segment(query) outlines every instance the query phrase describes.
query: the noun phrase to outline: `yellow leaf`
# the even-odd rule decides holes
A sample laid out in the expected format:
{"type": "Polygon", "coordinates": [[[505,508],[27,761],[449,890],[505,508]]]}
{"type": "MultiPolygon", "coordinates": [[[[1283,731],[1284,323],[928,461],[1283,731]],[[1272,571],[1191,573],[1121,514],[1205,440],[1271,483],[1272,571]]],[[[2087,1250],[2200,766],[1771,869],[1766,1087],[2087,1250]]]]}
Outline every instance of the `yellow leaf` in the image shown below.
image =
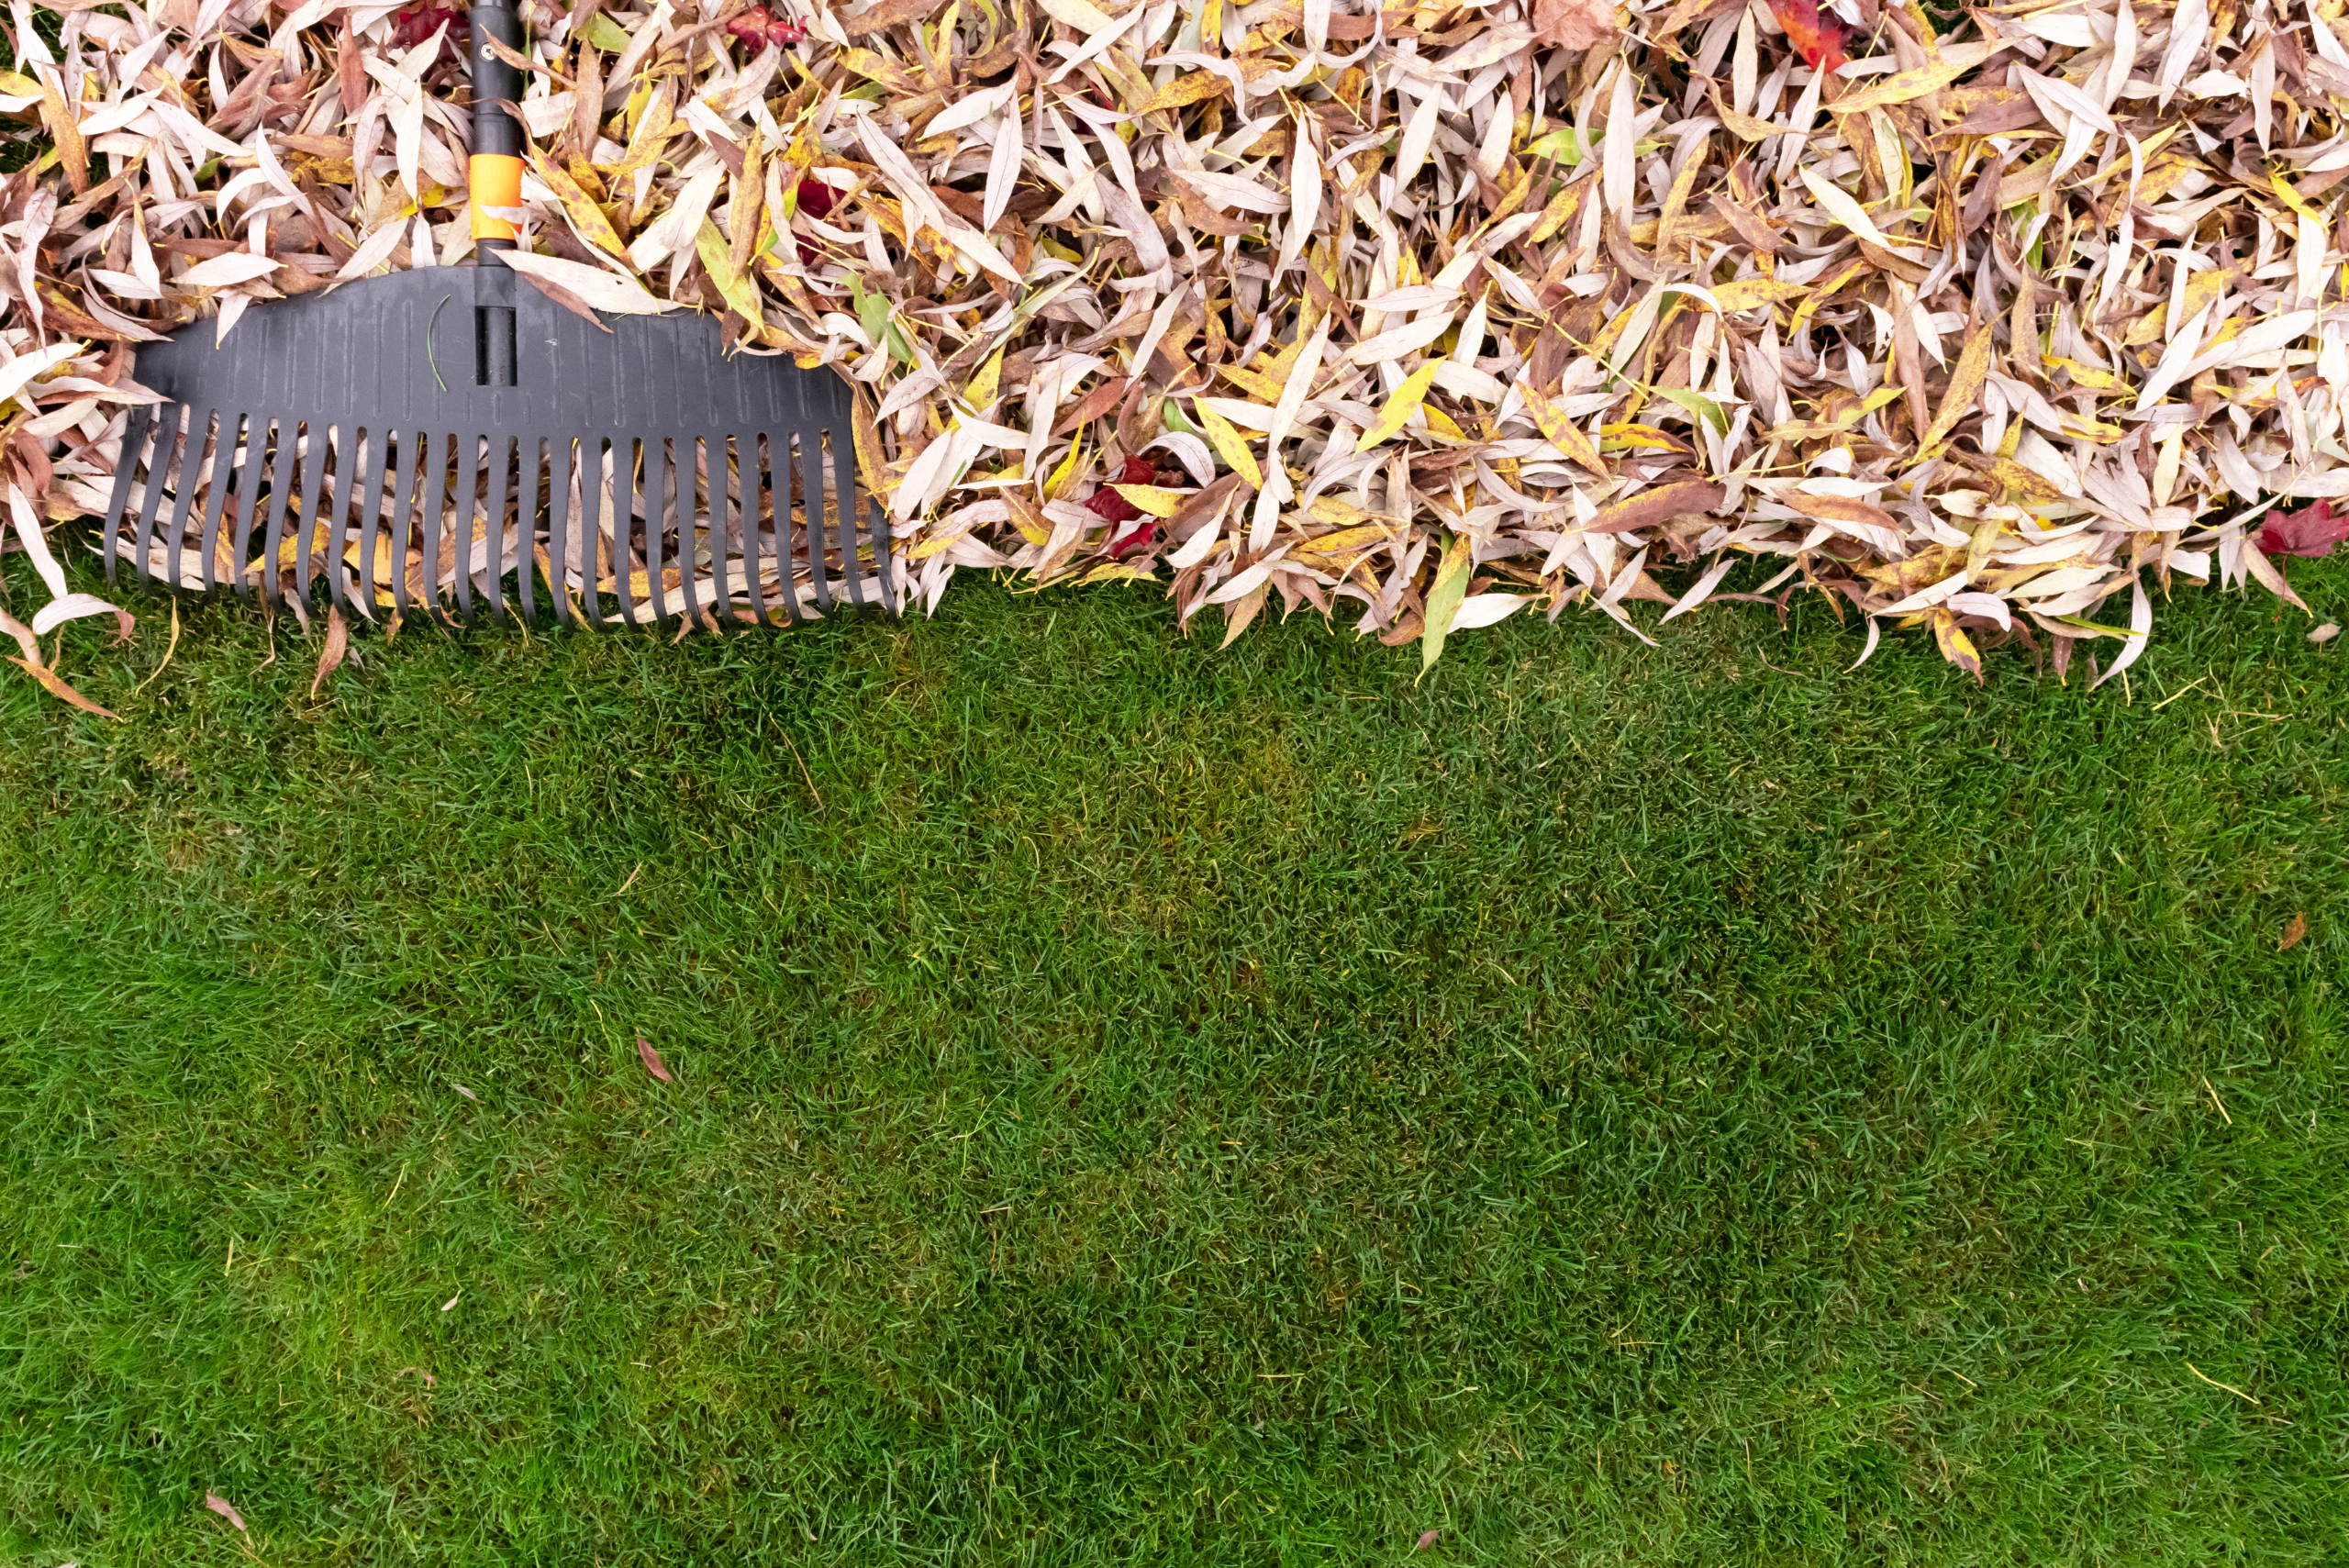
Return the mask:
{"type": "Polygon", "coordinates": [[[2049,365],[2065,370],[2075,384],[2100,391],[2116,392],[2125,390],[2125,384],[2117,377],[2106,372],[2061,356],[2049,356],[2046,361],[2049,365]]]}
{"type": "Polygon", "coordinates": [[[1973,674],[1979,683],[1984,678],[1979,654],[1952,613],[1946,608],[1936,606],[1929,612],[1929,618],[1938,645],[1948,661],[1973,674]]]}
{"type": "Polygon", "coordinates": [[[1227,465],[1252,488],[1261,490],[1264,483],[1262,471],[1246,439],[1229,421],[1202,401],[1194,401],[1194,417],[1227,465]]]}
{"type": "Polygon", "coordinates": [[[1864,257],[1851,264],[1824,284],[1816,285],[1797,309],[1787,332],[1787,340],[1798,341],[1807,328],[1809,317],[1818,307],[1861,276],[1875,272],[1875,264],[1864,257]]]}
{"type": "Polygon", "coordinates": [[[1084,432],[1080,430],[1062,462],[1048,478],[1043,494],[1047,500],[1060,499],[1074,484],[1085,447],[1084,432]]]}
{"type": "Polygon", "coordinates": [[[110,719],[120,719],[118,715],[91,701],[42,663],[10,655],[8,661],[24,670],[50,693],[76,707],[110,719]]]}
{"type": "Polygon", "coordinates": [[[870,50],[853,48],[840,52],[838,61],[852,72],[880,83],[894,92],[909,95],[922,92],[921,86],[910,74],[890,61],[870,50]]]}
{"type": "Polygon", "coordinates": [[[1739,111],[1720,94],[1718,83],[1714,83],[1711,95],[1717,112],[1722,122],[1732,133],[1748,141],[1759,141],[1784,133],[1784,128],[1739,111]]]}
{"type": "Polygon", "coordinates": [[[630,128],[627,150],[618,163],[604,167],[605,175],[615,186],[653,162],[662,152],[675,124],[672,109],[674,95],[670,78],[663,78],[646,98],[642,85],[629,101],[630,128]]]}
{"type": "Polygon", "coordinates": [[[1978,49],[1961,51],[1963,45],[1947,58],[1924,67],[1901,72],[1863,90],[1822,106],[1838,115],[1854,114],[1869,109],[1912,101],[1949,84],[1981,62],[1978,49]]]}
{"type": "Polygon", "coordinates": [[[1353,553],[1385,542],[1391,537],[1386,526],[1371,523],[1345,528],[1298,543],[1292,551],[1292,558],[1305,556],[1333,558],[1353,553]]]}
{"type": "Polygon", "coordinates": [[[1420,411],[1425,418],[1431,430],[1454,443],[1466,443],[1470,439],[1460,426],[1438,406],[1422,401],[1420,411]]]}
{"type": "Polygon", "coordinates": [[[1157,485],[1142,484],[1114,484],[1110,487],[1145,514],[1161,518],[1171,517],[1179,510],[1188,493],[1157,485]]]}
{"type": "Polygon", "coordinates": [[[1594,187],[1595,176],[1568,184],[1551,198],[1544,207],[1541,218],[1526,237],[1527,243],[1537,246],[1546,241],[1577,215],[1586,193],[1594,187]]]}
{"type": "Polygon", "coordinates": [[[2300,215],[2321,219],[2324,215],[2318,209],[2309,204],[2281,172],[2271,169],[2269,172],[2269,180],[2276,193],[2288,206],[2300,215]]]}
{"type": "Polygon", "coordinates": [[[1992,324],[1987,320],[1978,325],[1966,340],[1936,417],[1920,444],[1917,462],[1932,454],[1954,428],[1976,406],[1976,398],[1987,378],[1992,349],[1992,324]]]}
{"type": "Polygon", "coordinates": [[[1139,115],[1168,110],[1177,110],[1225,93],[1229,90],[1229,82],[1216,73],[1201,71],[1179,76],[1155,92],[1134,112],[1139,115]]]}
{"type": "Polygon", "coordinates": [[[1808,293],[1812,285],[1771,278],[1751,278],[1713,285],[1710,291],[1724,314],[1738,312],[1767,304],[1776,304],[1798,298],[1808,293]]]}
{"type": "Polygon", "coordinates": [[[1627,422],[1601,426],[1602,446],[1615,448],[1638,448],[1678,451],[1690,450],[1686,444],[1659,428],[1642,424],[1627,422]]]}
{"type": "Polygon", "coordinates": [[[1604,363],[1609,361],[1609,352],[1647,302],[1636,301],[1620,311],[1600,329],[1587,348],[1590,357],[1604,363]]]}
{"type": "Polygon", "coordinates": [[[2002,456],[1989,463],[1987,473],[2002,488],[2021,502],[2043,506],[2054,504],[2064,498],[2059,491],[2043,476],[2009,456],[2002,456]]]}
{"type": "Polygon", "coordinates": [[[1551,403],[1543,394],[1528,382],[1520,381],[1519,389],[1538,427],[1547,439],[1571,461],[1596,473],[1607,473],[1603,462],[1585,433],[1551,403]]]}
{"type": "Polygon", "coordinates": [[[886,464],[876,425],[865,394],[861,389],[855,393],[852,412],[853,444],[859,469],[859,481],[869,495],[885,494],[881,483],[881,474],[886,464]]]}
{"type": "Polygon", "coordinates": [[[1218,366],[1218,373],[1252,395],[1256,400],[1270,406],[1276,406],[1285,387],[1285,379],[1279,375],[1235,366],[1218,366]]]}
{"type": "Polygon", "coordinates": [[[1025,542],[1031,545],[1041,545],[1049,542],[1053,530],[1044,521],[1040,511],[1019,491],[1008,493],[1014,527],[1025,542]]]}
{"type": "Polygon", "coordinates": [[[618,260],[627,258],[627,248],[599,206],[573,176],[545,156],[534,150],[530,156],[534,172],[559,196],[574,228],[583,239],[618,260]]]}
{"type": "Polygon", "coordinates": [[[1315,497],[1306,509],[1317,520],[1347,528],[1358,527],[1366,522],[1372,516],[1339,497],[1325,494],[1315,497]]]}
{"type": "Polygon", "coordinates": [[[731,265],[729,243],[711,220],[705,218],[696,238],[696,251],[704,266],[729,306],[743,320],[753,336],[763,334],[764,323],[757,285],[747,273],[736,272],[731,265]]]}
{"type": "Polygon", "coordinates": [[[964,402],[974,410],[983,409],[996,401],[1005,350],[999,348],[970,384],[965,392],[964,402]]]}
{"type": "Polygon", "coordinates": [[[1402,429],[1413,414],[1420,410],[1425,395],[1431,384],[1440,362],[1431,361],[1412,373],[1386,401],[1372,425],[1360,435],[1353,450],[1358,453],[1368,450],[1391,438],[1402,429]]]}
{"type": "Polygon", "coordinates": [[[2086,417],[2065,409],[2058,409],[2059,422],[2065,433],[2075,438],[2110,444],[2121,440],[2127,433],[2121,427],[2086,417]]]}

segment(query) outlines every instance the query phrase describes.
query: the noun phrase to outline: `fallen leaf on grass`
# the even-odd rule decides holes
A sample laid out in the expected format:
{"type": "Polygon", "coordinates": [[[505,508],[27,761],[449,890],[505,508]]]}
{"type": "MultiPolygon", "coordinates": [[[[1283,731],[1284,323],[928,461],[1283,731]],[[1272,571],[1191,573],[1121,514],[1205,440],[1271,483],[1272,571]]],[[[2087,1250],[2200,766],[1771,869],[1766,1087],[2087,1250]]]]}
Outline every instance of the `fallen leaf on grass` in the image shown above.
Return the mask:
{"type": "Polygon", "coordinates": [[[456,1091],[469,1100],[479,1103],[479,1096],[473,1091],[465,1085],[452,1081],[452,1085],[456,1091]]]}
{"type": "Polygon", "coordinates": [[[348,628],[337,606],[330,609],[328,624],[321,653],[308,695],[313,699],[317,698],[328,679],[344,661],[348,651],[348,628]]]}
{"type": "Polygon", "coordinates": [[[227,1500],[217,1494],[207,1491],[204,1499],[204,1507],[224,1518],[241,1532],[250,1533],[246,1522],[236,1508],[227,1500]]]}
{"type": "Polygon", "coordinates": [[[646,1037],[640,1033],[637,1039],[637,1049],[640,1059],[647,1070],[657,1079],[665,1083],[676,1082],[663,1064],[661,1057],[646,1037]]]}
{"type": "Polygon", "coordinates": [[[2319,626],[2308,634],[2308,640],[2320,645],[2328,642],[2339,635],[2341,629],[2338,624],[2329,622],[2319,626]]]}
{"type": "Polygon", "coordinates": [[[119,720],[118,715],[87,698],[44,664],[11,655],[9,660],[29,673],[48,691],[74,706],[101,717],[119,720]]]}
{"type": "Polygon", "coordinates": [[[2288,923],[2277,948],[2278,951],[2288,951],[2299,944],[2306,937],[2307,922],[2305,912],[2296,912],[2288,923]]]}
{"type": "Polygon", "coordinates": [[[2288,514],[2271,513],[2256,538],[2257,548],[2268,555],[2288,555],[2307,558],[2321,558],[2331,555],[2338,545],[2349,538],[2349,508],[2335,516],[2328,501],[2320,501],[2316,506],[2288,514]]]}
{"type": "Polygon", "coordinates": [[[1423,1533],[1419,1539],[1414,1549],[1416,1552],[1428,1551],[1440,1538],[1442,1531],[1439,1529],[1431,1529],[1423,1533]]]}

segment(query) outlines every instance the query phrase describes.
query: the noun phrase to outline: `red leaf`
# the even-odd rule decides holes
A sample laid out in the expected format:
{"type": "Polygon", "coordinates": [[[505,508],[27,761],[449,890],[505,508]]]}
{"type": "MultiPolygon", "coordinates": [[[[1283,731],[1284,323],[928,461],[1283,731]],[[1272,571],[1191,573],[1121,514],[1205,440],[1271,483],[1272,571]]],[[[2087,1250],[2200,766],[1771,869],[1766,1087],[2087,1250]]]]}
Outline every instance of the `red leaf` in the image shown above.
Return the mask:
{"type": "Polygon", "coordinates": [[[394,16],[394,40],[403,47],[412,47],[428,40],[445,22],[450,28],[442,42],[442,56],[450,54],[459,39],[468,36],[469,23],[466,11],[459,6],[440,4],[435,0],[419,0],[394,16]]]}
{"type": "Polygon", "coordinates": [[[763,4],[751,7],[729,22],[726,31],[732,37],[754,51],[770,43],[781,48],[799,43],[805,37],[805,24],[796,20],[776,17],[763,4]]]}
{"type": "Polygon", "coordinates": [[[1816,0],[1768,0],[1771,11],[1803,60],[1813,71],[1823,74],[1839,69],[1847,60],[1842,49],[1848,34],[1842,23],[1831,17],[1822,17],[1816,0]]]}
{"type": "Polygon", "coordinates": [[[658,1052],[645,1037],[640,1033],[637,1040],[637,1047],[640,1057],[646,1068],[659,1080],[665,1083],[674,1083],[674,1079],[665,1068],[658,1052]]]}
{"type": "MultiPolygon", "coordinates": [[[[795,204],[797,211],[818,220],[828,217],[833,208],[837,194],[832,186],[812,177],[802,177],[796,188],[795,204]]],[[[796,241],[798,254],[803,264],[813,265],[817,259],[816,251],[807,240],[796,241]]]]}
{"type": "Polygon", "coordinates": [[[1087,508],[1112,524],[1129,523],[1141,515],[1139,508],[1115,490],[1105,485],[1085,503],[1087,508]]]}
{"type": "MultiPolygon", "coordinates": [[[[1142,517],[1140,509],[1117,491],[1105,484],[1087,503],[1088,508],[1113,524],[1123,524],[1142,517]]],[[[1114,559],[1122,560],[1149,547],[1156,537],[1158,526],[1155,518],[1143,518],[1140,526],[1112,539],[1110,552],[1114,559]]],[[[1115,484],[1154,484],[1158,479],[1155,467],[1147,458],[1138,455],[1128,457],[1115,484]]]]}
{"type": "Polygon", "coordinates": [[[767,29],[774,20],[764,6],[753,6],[727,23],[726,31],[736,39],[755,50],[764,43],[767,29]]]}
{"type": "Polygon", "coordinates": [[[204,1500],[204,1507],[223,1518],[241,1532],[250,1533],[246,1522],[233,1506],[217,1494],[207,1491],[204,1500]]]}
{"type": "Polygon", "coordinates": [[[2349,510],[2337,517],[2331,512],[2329,501],[2320,501],[2317,505],[2288,515],[2271,514],[2254,540],[2261,550],[2269,555],[2288,555],[2312,558],[2328,557],[2339,544],[2349,538],[2349,510]]]}
{"type": "Polygon", "coordinates": [[[1424,1532],[1419,1539],[1414,1550],[1418,1551],[1426,1551],[1440,1539],[1442,1532],[1440,1529],[1432,1529],[1424,1532]]]}
{"type": "Polygon", "coordinates": [[[796,204],[798,210],[815,218],[822,218],[829,216],[834,205],[837,193],[830,184],[812,177],[802,177],[796,187],[796,204]]]}

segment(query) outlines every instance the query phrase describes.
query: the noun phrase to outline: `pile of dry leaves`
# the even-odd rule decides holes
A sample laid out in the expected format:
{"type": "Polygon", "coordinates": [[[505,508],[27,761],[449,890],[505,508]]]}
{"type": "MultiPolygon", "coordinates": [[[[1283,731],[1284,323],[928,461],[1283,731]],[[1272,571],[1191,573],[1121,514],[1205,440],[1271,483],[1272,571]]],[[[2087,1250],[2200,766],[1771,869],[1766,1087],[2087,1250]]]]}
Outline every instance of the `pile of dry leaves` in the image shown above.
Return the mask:
{"type": "MultiPolygon", "coordinates": [[[[2176,579],[2257,582],[2297,604],[2277,556],[2324,554],[2349,528],[2326,507],[2268,508],[2346,495],[2349,33],[2338,0],[2059,0],[1938,13],[1881,0],[1531,0],[1350,9],[1328,0],[880,0],[859,10],[738,0],[525,2],[528,276],[574,306],[722,312],[729,341],[835,366],[864,387],[866,483],[889,500],[900,571],[925,606],[965,566],[1051,581],[1167,580],[1185,622],[1211,606],[1234,636],[1276,595],[1436,656],[1446,636],[1531,608],[1598,610],[1639,637],[1705,601],[1819,591],[1865,623],[1928,627],[1949,659],[1978,674],[1981,644],[2014,637],[2063,671],[2078,641],[2115,638],[2108,676],[2134,659],[2176,579]]],[[[39,633],[110,605],[68,594],[45,529],[103,507],[135,381],[135,344],[167,328],[372,272],[466,260],[464,14],[440,5],[67,0],[50,37],[12,0],[16,70],[0,77],[0,109],[47,138],[48,151],[0,195],[7,497],[16,539],[57,596],[27,624],[4,620],[42,677],[39,633]]]]}

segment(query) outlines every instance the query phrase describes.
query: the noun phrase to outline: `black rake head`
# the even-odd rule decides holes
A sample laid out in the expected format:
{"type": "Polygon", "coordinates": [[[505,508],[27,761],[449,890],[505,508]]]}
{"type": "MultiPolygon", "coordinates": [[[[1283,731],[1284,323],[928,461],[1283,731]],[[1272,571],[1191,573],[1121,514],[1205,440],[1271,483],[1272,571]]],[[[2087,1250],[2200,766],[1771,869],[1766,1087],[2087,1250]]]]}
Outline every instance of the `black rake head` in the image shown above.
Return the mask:
{"type": "Polygon", "coordinates": [[[589,626],[793,625],[848,606],[898,610],[885,508],[859,493],[850,386],[830,369],[803,370],[786,357],[721,352],[715,320],[702,314],[613,317],[606,331],[495,266],[417,269],[250,309],[217,346],[209,318],[139,350],[136,375],[165,401],[132,409],[101,539],[108,576],[127,559],[140,581],[310,605],[322,584],[333,605],[363,619],[387,612],[473,623],[507,613],[589,626]]]}

